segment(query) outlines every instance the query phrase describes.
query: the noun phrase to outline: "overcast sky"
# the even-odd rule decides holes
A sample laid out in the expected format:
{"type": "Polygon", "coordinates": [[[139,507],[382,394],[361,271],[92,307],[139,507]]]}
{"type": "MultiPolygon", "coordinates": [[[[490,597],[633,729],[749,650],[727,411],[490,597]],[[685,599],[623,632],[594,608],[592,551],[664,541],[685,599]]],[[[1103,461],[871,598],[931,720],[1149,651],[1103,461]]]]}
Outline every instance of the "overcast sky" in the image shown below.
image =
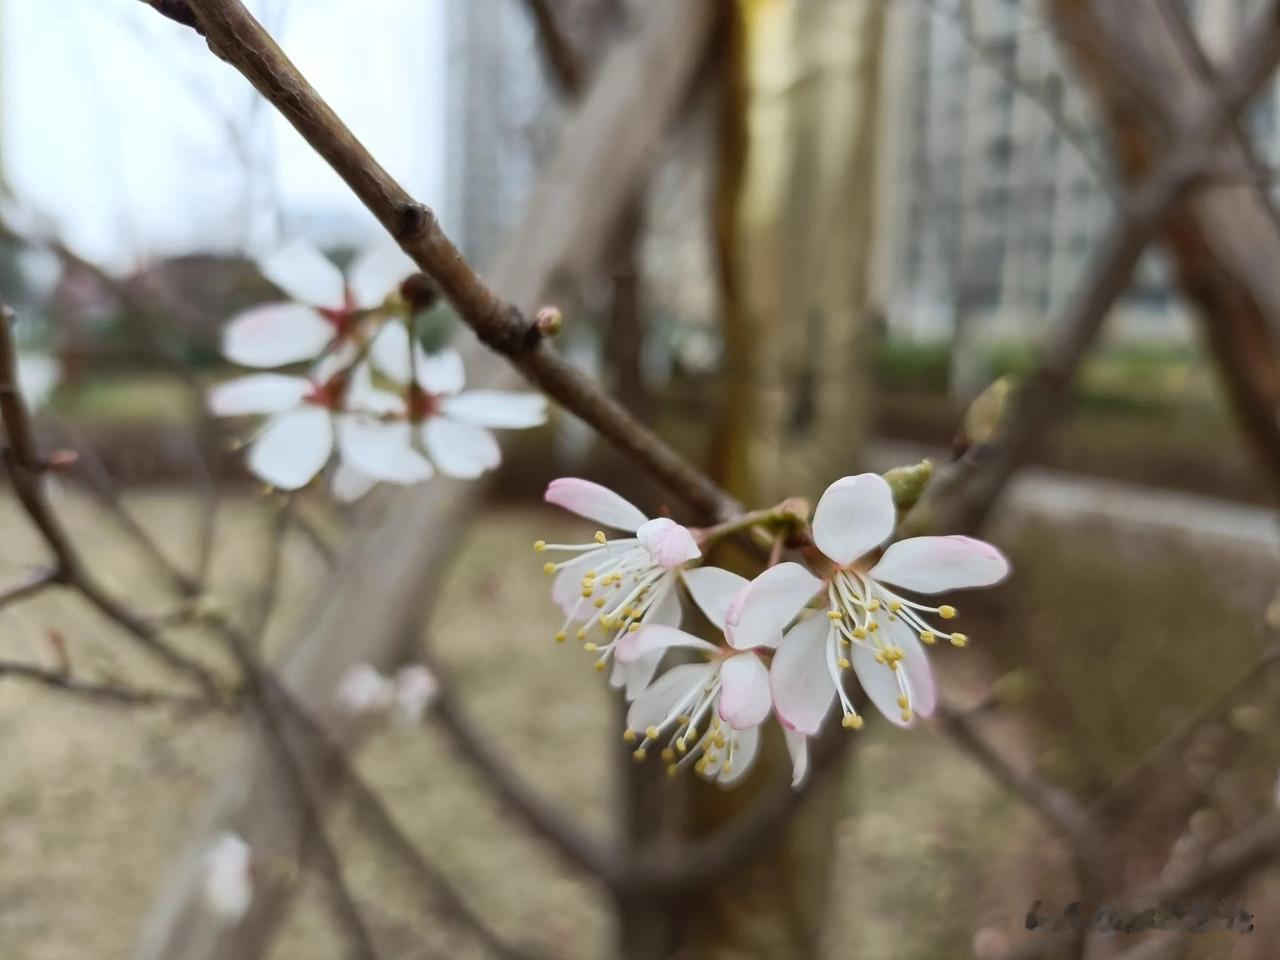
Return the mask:
{"type": "MultiPolygon", "coordinates": [[[[137,257],[203,250],[263,249],[302,231],[321,241],[355,239],[374,230],[372,219],[303,141],[268,109],[253,107],[253,90],[190,31],[162,19],[138,0],[0,0],[0,155],[5,179],[19,199],[54,217],[66,239],[83,254],[120,268],[137,257]]],[[[444,215],[444,59],[447,49],[442,0],[257,0],[251,4],[297,64],[384,165],[411,190],[444,215]]]]}

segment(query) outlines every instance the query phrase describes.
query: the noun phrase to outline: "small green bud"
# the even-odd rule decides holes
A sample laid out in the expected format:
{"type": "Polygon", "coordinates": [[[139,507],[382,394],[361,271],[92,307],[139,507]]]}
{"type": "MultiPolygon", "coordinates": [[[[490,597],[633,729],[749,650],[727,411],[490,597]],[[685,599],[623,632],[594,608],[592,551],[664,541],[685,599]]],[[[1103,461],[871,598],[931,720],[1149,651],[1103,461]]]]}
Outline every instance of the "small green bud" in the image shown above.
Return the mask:
{"type": "Polygon", "coordinates": [[[917,464],[895,468],[883,475],[891,490],[896,507],[901,511],[909,510],[920,500],[933,474],[933,461],[926,459],[917,464]]]}

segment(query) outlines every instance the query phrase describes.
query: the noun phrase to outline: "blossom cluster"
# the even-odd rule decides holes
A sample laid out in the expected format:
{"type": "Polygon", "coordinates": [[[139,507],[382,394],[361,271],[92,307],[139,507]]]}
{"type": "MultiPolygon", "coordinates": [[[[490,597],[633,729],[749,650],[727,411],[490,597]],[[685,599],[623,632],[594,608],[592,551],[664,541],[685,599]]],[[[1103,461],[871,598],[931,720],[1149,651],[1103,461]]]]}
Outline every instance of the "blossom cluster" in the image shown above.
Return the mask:
{"type": "Polygon", "coordinates": [[[630,702],[625,733],[638,761],[657,751],[673,775],[688,767],[725,787],[741,780],[758,753],[762,726],[773,715],[782,727],[792,759],[794,785],[805,779],[809,742],[838,702],[844,727],[858,729],[864,722],[843,682],[850,671],[876,709],[897,726],[907,726],[936,707],[935,683],[924,648],[942,640],[964,647],[968,637],[940,626],[956,617],[955,607],[910,598],[994,584],[1008,576],[1009,563],[995,546],[965,536],[927,536],[901,540],[881,549],[894,530],[897,512],[889,482],[874,473],[842,478],[829,486],[814,510],[811,526],[812,548],[801,552],[806,562],[775,562],[752,580],[701,562],[710,531],[691,530],[668,518],[651,519],[612,490],[583,479],[563,478],[549,484],[545,500],[624,535],[611,540],[602,529],[585,544],[534,543],[535,550],[564,557],[543,566],[554,577],[551,594],[566,618],[555,639],[564,643],[572,632],[630,702]],[[715,643],[681,629],[683,590],[721,634],[715,643]],[[658,674],[666,652],[680,648],[694,658],[658,674]]]}
{"type": "Polygon", "coordinates": [[[542,395],[488,390],[463,391],[465,376],[462,359],[455,349],[427,353],[413,334],[414,297],[405,295],[417,269],[403,252],[389,244],[360,253],[345,276],[321,253],[305,243],[293,243],[260,263],[261,273],[290,299],[256,306],[232,317],[222,333],[222,354],[231,362],[264,372],[297,365],[301,373],[256,372],[214,386],[209,395],[210,411],[221,416],[265,416],[265,421],[248,446],[248,470],[273,487],[292,491],[308,485],[338,454],[329,480],[334,497],[350,503],[381,482],[404,485],[426,481],[437,472],[455,478],[475,478],[500,464],[500,449],[490,429],[536,427],[546,420],[546,403],[542,395]]]}

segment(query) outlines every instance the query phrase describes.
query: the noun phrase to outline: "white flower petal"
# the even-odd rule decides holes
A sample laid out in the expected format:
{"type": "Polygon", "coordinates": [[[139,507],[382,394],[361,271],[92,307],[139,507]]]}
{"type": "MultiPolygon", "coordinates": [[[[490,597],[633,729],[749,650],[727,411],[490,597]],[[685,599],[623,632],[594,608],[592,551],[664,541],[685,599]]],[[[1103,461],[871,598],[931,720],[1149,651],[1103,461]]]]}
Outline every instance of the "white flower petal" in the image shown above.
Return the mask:
{"type": "Polygon", "coordinates": [[[828,635],[832,628],[829,620],[823,615],[816,615],[798,624],[788,631],[773,657],[770,680],[775,711],[783,728],[807,735],[817,734],[836,696],[836,689],[826,660],[828,635]]]}
{"type": "Polygon", "coordinates": [[[423,664],[411,664],[402,668],[397,672],[394,683],[394,704],[397,721],[406,724],[415,724],[420,722],[427,708],[434,702],[439,691],[439,684],[433,673],[423,664]]]}
{"type": "Polygon", "coordinates": [[[34,410],[44,405],[60,379],[60,370],[58,362],[52,357],[42,353],[19,352],[17,356],[17,376],[19,390],[28,407],[34,410]]]}
{"type": "Polygon", "coordinates": [[[629,702],[633,701],[649,687],[666,651],[661,649],[650,652],[631,663],[625,664],[615,657],[610,679],[611,686],[616,689],[623,689],[625,698],[629,702]]]}
{"type": "Polygon", "coordinates": [[[414,351],[406,325],[397,318],[385,323],[376,335],[370,347],[370,359],[379,371],[396,383],[404,385],[409,383],[411,378],[411,355],[414,351]]]}
{"type": "Polygon", "coordinates": [[[344,279],[335,264],[309,243],[300,240],[291,243],[259,261],[258,266],[263,276],[277,286],[285,295],[298,302],[335,310],[343,308],[346,300],[344,279]]]}
{"type": "Polygon", "coordinates": [[[486,429],[471,425],[459,423],[444,417],[431,417],[422,425],[421,435],[428,454],[438,470],[444,475],[457,478],[470,479],[478,477],[487,471],[497,467],[501,461],[501,452],[496,440],[486,429]]]}
{"type": "Polygon", "coordinates": [[[336,334],[335,327],[309,306],[297,303],[279,302],[255,306],[234,316],[223,329],[221,343],[222,354],[233,362],[247,367],[268,368],[310,360],[320,355],[336,334]]]}
{"type": "Polygon", "coordinates": [[[646,688],[632,703],[627,715],[627,728],[637,731],[645,731],[649,726],[662,724],[671,712],[689,696],[701,691],[718,668],[712,663],[678,665],[665,673],[646,688]]]}
{"type": "Polygon", "coordinates": [[[294,490],[305,486],[323,467],[331,455],[333,446],[333,429],[329,412],[321,407],[307,405],[274,416],[250,448],[247,464],[250,470],[267,483],[284,490],[294,490]]]}
{"type": "Polygon", "coordinates": [[[667,518],[655,518],[640,525],[636,531],[637,538],[647,551],[655,564],[667,570],[672,570],[701,556],[701,552],[688,529],[667,518]]]}
{"type": "Polygon", "coordinates": [[[445,349],[429,355],[417,348],[415,355],[418,385],[425,391],[435,396],[451,396],[461,391],[465,383],[465,371],[461,355],[454,349],[445,349]]]}
{"type": "Polygon", "coordinates": [[[655,625],[677,627],[681,621],[682,611],[678,591],[675,586],[674,576],[665,576],[655,588],[655,594],[650,606],[644,616],[642,622],[647,625],[655,625]]]}
{"type": "Polygon", "coordinates": [[[732,761],[726,756],[725,760],[728,765],[728,770],[725,769],[725,762],[720,765],[716,778],[719,785],[729,787],[737,783],[753,766],[759,751],[760,731],[758,725],[735,731],[732,735],[733,747],[732,761]]]}
{"type": "Polygon", "coordinates": [[[434,472],[430,463],[412,447],[412,426],[405,420],[386,421],[371,417],[352,414],[337,417],[337,443],[344,463],[349,463],[367,475],[383,481],[400,484],[412,484],[428,480],[434,472]]]}
{"type": "Polygon", "coordinates": [[[755,578],[738,598],[728,614],[725,634],[729,644],[737,649],[776,646],[781,639],[783,630],[823,586],[823,582],[798,563],[784,562],[767,569],[755,578]]]}
{"type": "Polygon", "coordinates": [[[719,702],[719,716],[737,730],[757,726],[766,719],[772,706],[768,669],[756,654],[748,652],[729,657],[721,664],[720,675],[722,686],[719,702]]]}
{"type": "Polygon", "coordinates": [[[406,412],[405,400],[400,396],[378,388],[373,385],[369,363],[360,363],[352,367],[345,394],[343,406],[346,411],[359,412],[380,416],[392,415],[403,417],[406,412]]]}
{"type": "Polygon", "coordinates": [[[616,655],[619,661],[624,664],[632,663],[645,655],[657,650],[664,650],[675,647],[713,651],[717,649],[715,645],[678,629],[655,624],[642,626],[639,630],[625,633],[617,642],[616,655]]]}
{"type": "Polygon", "coordinates": [[[239,377],[215,386],[209,390],[208,403],[210,411],[217,416],[235,416],[278,413],[298,407],[306,396],[313,390],[313,385],[306,378],[267,373],[239,377]]]}
{"type": "Polygon", "coordinates": [[[901,727],[911,726],[911,720],[903,720],[898,700],[901,693],[895,671],[887,665],[876,661],[874,650],[855,642],[849,655],[860,684],[876,708],[892,723],[901,727]]]}
{"type": "Polygon", "coordinates": [[[332,477],[330,487],[331,493],[335,499],[342,503],[352,503],[363,497],[376,486],[378,482],[376,478],[369,476],[348,463],[343,462],[339,464],[332,477]]]}
{"type": "Polygon", "coordinates": [[[911,704],[914,711],[923,716],[931,716],[937,704],[936,688],[931,667],[924,647],[914,629],[900,619],[886,624],[890,641],[904,652],[900,666],[905,672],[911,704]]]}
{"type": "Polygon", "coordinates": [[[787,748],[793,764],[793,773],[792,784],[793,788],[799,788],[807,777],[809,763],[808,740],[807,736],[796,731],[784,728],[784,736],[787,748]]]}
{"type": "Polygon", "coordinates": [[[547,410],[546,397],[536,393],[483,390],[473,390],[460,393],[443,401],[442,411],[452,418],[483,427],[515,429],[536,427],[546,422],[547,410]]]}
{"type": "Polygon", "coordinates": [[[363,663],[351,666],[340,680],[336,694],[337,705],[345,712],[353,716],[364,716],[384,711],[391,705],[394,694],[394,684],[371,664],[363,663]]]}
{"type": "Polygon", "coordinates": [[[633,533],[649,519],[631,503],[607,488],[593,482],[576,478],[562,478],[551,481],[544,496],[545,501],[608,527],[633,533]]]}
{"type": "Polygon", "coordinates": [[[749,580],[721,568],[704,566],[685,571],[682,575],[686,586],[695,602],[711,622],[723,631],[726,625],[728,612],[735,600],[749,586],[749,580]]]}
{"type": "Polygon", "coordinates": [[[235,834],[227,832],[220,835],[205,857],[204,896],[205,904],[218,919],[229,925],[238,923],[249,910],[253,894],[251,870],[252,850],[242,838],[235,834]]]}
{"type": "Polygon", "coordinates": [[[829,486],[818,503],[812,523],[813,541],[827,557],[838,565],[846,566],[881,544],[892,533],[896,520],[896,512],[889,484],[878,474],[867,473],[842,478],[829,486]]]}
{"type": "Polygon", "coordinates": [[[370,309],[381,306],[389,294],[396,290],[404,280],[419,270],[399,246],[389,241],[380,241],[361,253],[352,264],[348,272],[347,283],[354,305],[361,309],[370,309]]]}
{"type": "Polygon", "coordinates": [[[993,585],[1009,575],[1009,562],[997,548],[981,540],[956,535],[917,537],[892,543],[869,574],[872,578],[920,593],[929,594],[958,589],[993,585]]]}

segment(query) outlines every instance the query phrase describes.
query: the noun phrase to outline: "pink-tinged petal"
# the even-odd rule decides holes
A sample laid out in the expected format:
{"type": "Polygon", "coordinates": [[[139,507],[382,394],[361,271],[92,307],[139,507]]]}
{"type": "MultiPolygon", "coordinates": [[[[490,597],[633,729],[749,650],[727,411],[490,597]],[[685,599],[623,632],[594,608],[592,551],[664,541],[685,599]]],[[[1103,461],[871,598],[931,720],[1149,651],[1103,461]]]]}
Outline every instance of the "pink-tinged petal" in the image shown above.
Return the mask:
{"type": "Polygon", "coordinates": [[[639,509],[613,491],[593,482],[576,478],[560,478],[549,483],[544,499],[548,502],[608,527],[633,533],[648,520],[639,509]]]}
{"type": "Polygon", "coordinates": [[[434,472],[429,461],[412,448],[412,426],[406,421],[388,421],[360,415],[346,414],[337,419],[337,443],[344,463],[349,463],[364,473],[379,480],[400,484],[412,484],[428,480],[434,472]]]}
{"type": "Polygon", "coordinates": [[[328,309],[341,309],[345,304],[345,282],[336,265],[310,244],[304,241],[295,241],[259,261],[260,272],[288,297],[301,303],[328,309]]]}
{"type": "Polygon", "coordinates": [[[347,285],[354,303],[360,309],[370,309],[381,306],[389,294],[397,290],[402,282],[417,271],[417,267],[400,247],[389,241],[383,242],[379,241],[359,255],[351,265],[347,278],[347,285]]]}
{"type": "Polygon", "coordinates": [[[792,787],[797,788],[802,785],[807,776],[809,759],[808,752],[808,737],[798,732],[784,728],[784,737],[793,767],[792,787]]]}
{"type": "Polygon", "coordinates": [[[756,726],[766,720],[772,706],[769,672],[760,658],[753,653],[748,652],[731,656],[723,662],[720,669],[721,691],[719,702],[719,716],[737,731],[756,726]]]}
{"type": "Polygon", "coordinates": [[[597,611],[591,600],[582,597],[582,582],[585,572],[596,564],[604,562],[608,558],[607,547],[603,550],[580,554],[561,563],[553,579],[551,593],[553,601],[558,604],[566,615],[578,612],[582,615],[574,618],[583,621],[590,619],[597,611]]]}
{"type": "Polygon", "coordinates": [[[444,475],[457,478],[470,479],[478,477],[487,471],[495,468],[501,463],[501,451],[496,441],[490,433],[482,428],[456,422],[444,417],[431,417],[422,426],[422,439],[428,454],[438,470],[444,475]]]}
{"type": "Polygon", "coordinates": [[[737,730],[733,735],[733,752],[731,761],[726,754],[716,776],[717,783],[723,787],[730,787],[736,784],[753,766],[759,752],[760,734],[759,725],[737,730]],[[728,763],[728,770],[724,767],[728,763]]]}
{"type": "Polygon", "coordinates": [[[233,362],[247,367],[268,368],[310,360],[320,355],[335,334],[335,327],[310,307],[302,304],[282,302],[256,306],[234,316],[222,330],[221,349],[224,356],[233,362]]]}
{"type": "Polygon", "coordinates": [[[370,360],[379,371],[395,383],[403,385],[408,384],[411,378],[413,347],[405,324],[398,319],[393,319],[386,322],[376,335],[370,346],[370,360]]]}
{"type": "Polygon", "coordinates": [[[896,520],[896,512],[888,483],[878,474],[868,473],[841,478],[829,486],[818,503],[812,523],[813,541],[827,557],[838,565],[846,566],[881,544],[892,533],[896,520]]]}
{"type": "Polygon", "coordinates": [[[625,633],[617,642],[616,657],[623,664],[632,663],[653,651],[674,648],[698,649],[713,652],[717,649],[715,645],[675,628],[658,625],[644,625],[638,630],[625,633]]]}
{"type": "Polygon", "coordinates": [[[880,560],[870,572],[871,578],[924,594],[992,585],[1004,579],[1010,571],[1009,562],[997,548],[983,541],[962,535],[920,537],[899,541],[889,546],[880,560]]]}
{"type": "Polygon", "coordinates": [[[714,663],[678,665],[660,676],[636,697],[628,712],[627,728],[643,733],[650,726],[661,725],[675,712],[692,705],[693,701],[707,685],[717,668],[714,663]]]}
{"type": "Polygon", "coordinates": [[[807,735],[817,735],[836,697],[836,689],[827,663],[830,622],[824,615],[816,615],[794,626],[785,636],[773,658],[770,674],[770,683],[775,711],[783,728],[807,735]]]}
{"type": "Polygon", "coordinates": [[[299,406],[312,389],[311,383],[304,378],[265,373],[243,376],[217,385],[209,390],[208,403],[210,411],[217,416],[236,416],[279,413],[299,406]]]}
{"type": "Polygon", "coordinates": [[[781,639],[783,630],[823,586],[823,582],[798,563],[784,562],[765,570],[752,581],[730,609],[727,619],[726,638],[735,649],[750,649],[758,647],[775,647],[781,639]]]}
{"type": "Polygon", "coordinates": [[[673,575],[663,578],[655,589],[655,596],[641,621],[645,624],[658,626],[679,627],[682,614],[679,592],[676,588],[673,575]]]}
{"type": "Polygon", "coordinates": [[[902,650],[904,655],[899,668],[905,670],[912,708],[921,716],[931,716],[937,704],[936,686],[925,648],[918,638],[918,633],[901,619],[886,624],[890,641],[902,650]]]}
{"type": "Polygon", "coordinates": [[[378,483],[377,479],[362,472],[348,463],[339,463],[331,478],[330,489],[333,498],[342,503],[352,503],[360,499],[373,489],[378,483]]]}
{"type": "Polygon", "coordinates": [[[633,701],[650,686],[665,653],[664,648],[650,653],[629,664],[625,664],[615,658],[610,680],[611,686],[616,689],[622,689],[627,702],[633,701]]]}
{"type": "Polygon", "coordinates": [[[704,566],[685,571],[682,575],[686,586],[695,602],[711,622],[721,630],[725,630],[728,613],[736,598],[745,591],[750,582],[744,578],[725,569],[704,566]]]}
{"type": "Polygon", "coordinates": [[[273,416],[250,449],[247,464],[251,472],[269,484],[284,490],[294,490],[305,486],[323,467],[331,455],[333,446],[333,431],[329,412],[319,407],[308,405],[273,416]]]}
{"type": "Polygon", "coordinates": [[[900,727],[909,727],[915,719],[904,721],[898,699],[901,694],[895,670],[876,661],[874,650],[856,643],[851,646],[850,658],[859,682],[873,704],[890,722],[900,727]]]}
{"type": "Polygon", "coordinates": [[[418,384],[424,391],[437,396],[451,396],[461,391],[465,383],[465,370],[461,356],[457,351],[449,348],[428,355],[419,349],[415,351],[418,384]]]}
{"type": "Polygon", "coordinates": [[[667,570],[672,570],[701,556],[701,552],[688,529],[667,518],[656,518],[641,524],[636,531],[637,538],[647,551],[655,564],[667,570]]]}
{"type": "Polygon", "coordinates": [[[443,412],[454,419],[490,428],[520,429],[535,427],[545,423],[547,412],[546,397],[533,393],[484,390],[471,390],[448,398],[442,404],[443,412]]]}

